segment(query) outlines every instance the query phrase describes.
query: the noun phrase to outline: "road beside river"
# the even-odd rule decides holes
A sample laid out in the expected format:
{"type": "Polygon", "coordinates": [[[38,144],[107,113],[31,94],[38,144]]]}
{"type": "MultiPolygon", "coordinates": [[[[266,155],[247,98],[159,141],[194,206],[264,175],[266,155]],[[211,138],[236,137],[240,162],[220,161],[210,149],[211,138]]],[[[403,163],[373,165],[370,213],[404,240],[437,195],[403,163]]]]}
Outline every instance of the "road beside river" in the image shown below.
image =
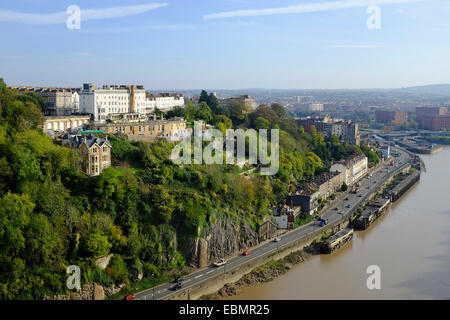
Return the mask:
{"type": "Polygon", "coordinates": [[[293,268],[286,274],[270,282],[246,288],[239,294],[228,299],[450,299],[450,148],[445,148],[441,153],[421,156],[426,165],[426,171],[422,173],[421,181],[409,191],[384,215],[367,230],[355,232],[354,240],[333,254],[316,256],[293,268]],[[367,275],[366,270],[369,265],[378,265],[381,269],[381,290],[368,290],[366,286],[367,275]]]}

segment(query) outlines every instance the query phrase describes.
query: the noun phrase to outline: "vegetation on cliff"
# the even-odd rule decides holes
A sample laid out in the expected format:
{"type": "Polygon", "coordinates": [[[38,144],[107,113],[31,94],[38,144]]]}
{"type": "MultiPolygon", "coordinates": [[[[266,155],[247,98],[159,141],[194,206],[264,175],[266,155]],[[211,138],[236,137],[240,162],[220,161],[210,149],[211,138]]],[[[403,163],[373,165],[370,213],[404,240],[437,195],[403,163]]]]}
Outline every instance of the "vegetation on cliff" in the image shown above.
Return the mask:
{"type": "Polygon", "coordinates": [[[39,128],[43,121],[42,102],[38,97],[9,90],[0,78],[0,299],[40,299],[48,295],[66,292],[66,268],[70,265],[81,266],[83,283],[97,282],[102,284],[125,283],[130,285],[141,274],[147,282],[156,283],[159,277],[164,278],[168,271],[181,270],[192,257],[183,245],[199,236],[203,228],[214,224],[217,218],[227,218],[239,224],[248,223],[255,231],[266,215],[270,214],[270,207],[283,199],[298,182],[326,169],[327,164],[351,153],[361,152],[360,148],[342,144],[335,138],[324,139],[320,133],[305,131],[297,126],[280,105],[262,106],[249,114],[239,102],[227,107],[218,105],[211,95],[203,95],[203,101],[198,109],[188,102],[186,108],[170,111],[170,116],[183,116],[189,120],[201,119],[222,129],[231,128],[280,128],[280,169],[276,177],[242,176],[238,167],[229,165],[175,165],[168,157],[174,145],[163,140],[154,143],[130,142],[125,138],[109,135],[113,148],[113,167],[106,169],[99,177],[88,177],[82,172],[80,159],[76,152],[53,143],[39,128]],[[106,269],[102,270],[95,265],[95,259],[111,253],[115,254],[106,269]]]}

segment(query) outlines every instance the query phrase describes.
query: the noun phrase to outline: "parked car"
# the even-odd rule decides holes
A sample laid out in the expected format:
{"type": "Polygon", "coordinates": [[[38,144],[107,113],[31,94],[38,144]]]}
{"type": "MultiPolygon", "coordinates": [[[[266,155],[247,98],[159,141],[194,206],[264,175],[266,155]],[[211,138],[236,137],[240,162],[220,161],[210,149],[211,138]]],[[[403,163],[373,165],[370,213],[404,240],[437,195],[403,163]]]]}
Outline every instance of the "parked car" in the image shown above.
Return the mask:
{"type": "Polygon", "coordinates": [[[243,256],[247,256],[251,253],[248,251],[244,251],[243,254],[243,256]]]}
{"type": "Polygon", "coordinates": [[[336,207],[335,210],[338,211],[339,209],[339,207],[336,207]]]}
{"type": "Polygon", "coordinates": [[[124,299],[125,300],[132,300],[136,298],[136,295],[132,294],[129,294],[125,296],[124,299]]]}
{"type": "Polygon", "coordinates": [[[347,201],[350,199],[348,197],[344,199],[347,201]]]}
{"type": "Polygon", "coordinates": [[[277,237],[272,241],[276,242],[280,242],[281,240],[282,239],[277,237]]]}
{"type": "Polygon", "coordinates": [[[351,205],[350,204],[345,207],[350,208],[351,208],[351,205]]]}
{"type": "Polygon", "coordinates": [[[339,214],[343,214],[344,212],[342,209],[340,212],[339,210],[339,214]]]}

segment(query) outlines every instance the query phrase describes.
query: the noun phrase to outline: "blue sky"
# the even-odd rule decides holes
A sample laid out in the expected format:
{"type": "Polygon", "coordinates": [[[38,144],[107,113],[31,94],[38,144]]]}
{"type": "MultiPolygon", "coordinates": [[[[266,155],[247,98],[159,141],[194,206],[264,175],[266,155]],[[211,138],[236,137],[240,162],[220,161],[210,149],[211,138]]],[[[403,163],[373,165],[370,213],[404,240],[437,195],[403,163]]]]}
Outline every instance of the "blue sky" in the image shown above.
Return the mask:
{"type": "Polygon", "coordinates": [[[152,90],[167,89],[316,88],[388,88],[443,83],[450,83],[450,0],[372,0],[386,2],[406,2],[378,4],[381,10],[381,30],[369,30],[366,25],[368,17],[366,0],[156,0],[107,1],[65,0],[0,0],[0,75],[8,84],[19,85],[79,86],[84,82],[98,84],[143,84],[152,90]],[[65,12],[70,5],[78,5],[82,11],[81,30],[69,30],[60,18],[62,14],[48,17],[49,24],[39,23],[39,15],[65,12]],[[137,6],[159,4],[152,10],[142,9],[140,13],[133,12],[137,6]],[[122,7],[103,19],[93,19],[103,16],[106,8],[122,7]],[[357,4],[330,11],[334,5],[352,1],[357,4]],[[320,10],[304,12],[308,4],[319,4],[320,10]],[[92,19],[83,20],[83,10],[100,10],[84,16],[92,19]],[[20,13],[36,14],[23,17],[20,13]],[[117,17],[117,11],[126,16],[117,17]]]}

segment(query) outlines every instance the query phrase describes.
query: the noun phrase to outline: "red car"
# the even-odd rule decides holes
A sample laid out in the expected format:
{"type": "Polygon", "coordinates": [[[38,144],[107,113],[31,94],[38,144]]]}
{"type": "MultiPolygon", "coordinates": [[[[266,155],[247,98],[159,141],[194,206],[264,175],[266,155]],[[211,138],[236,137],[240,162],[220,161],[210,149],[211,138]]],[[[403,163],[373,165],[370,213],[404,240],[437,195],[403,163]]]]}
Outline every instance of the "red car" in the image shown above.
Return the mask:
{"type": "Polygon", "coordinates": [[[247,256],[251,253],[248,251],[244,251],[243,254],[245,256],[247,256]]]}
{"type": "Polygon", "coordinates": [[[335,209],[336,211],[339,210],[339,207],[336,207],[335,209]]]}
{"type": "Polygon", "coordinates": [[[136,295],[131,294],[127,294],[129,295],[126,295],[124,300],[132,300],[136,298],[136,295]]]}

